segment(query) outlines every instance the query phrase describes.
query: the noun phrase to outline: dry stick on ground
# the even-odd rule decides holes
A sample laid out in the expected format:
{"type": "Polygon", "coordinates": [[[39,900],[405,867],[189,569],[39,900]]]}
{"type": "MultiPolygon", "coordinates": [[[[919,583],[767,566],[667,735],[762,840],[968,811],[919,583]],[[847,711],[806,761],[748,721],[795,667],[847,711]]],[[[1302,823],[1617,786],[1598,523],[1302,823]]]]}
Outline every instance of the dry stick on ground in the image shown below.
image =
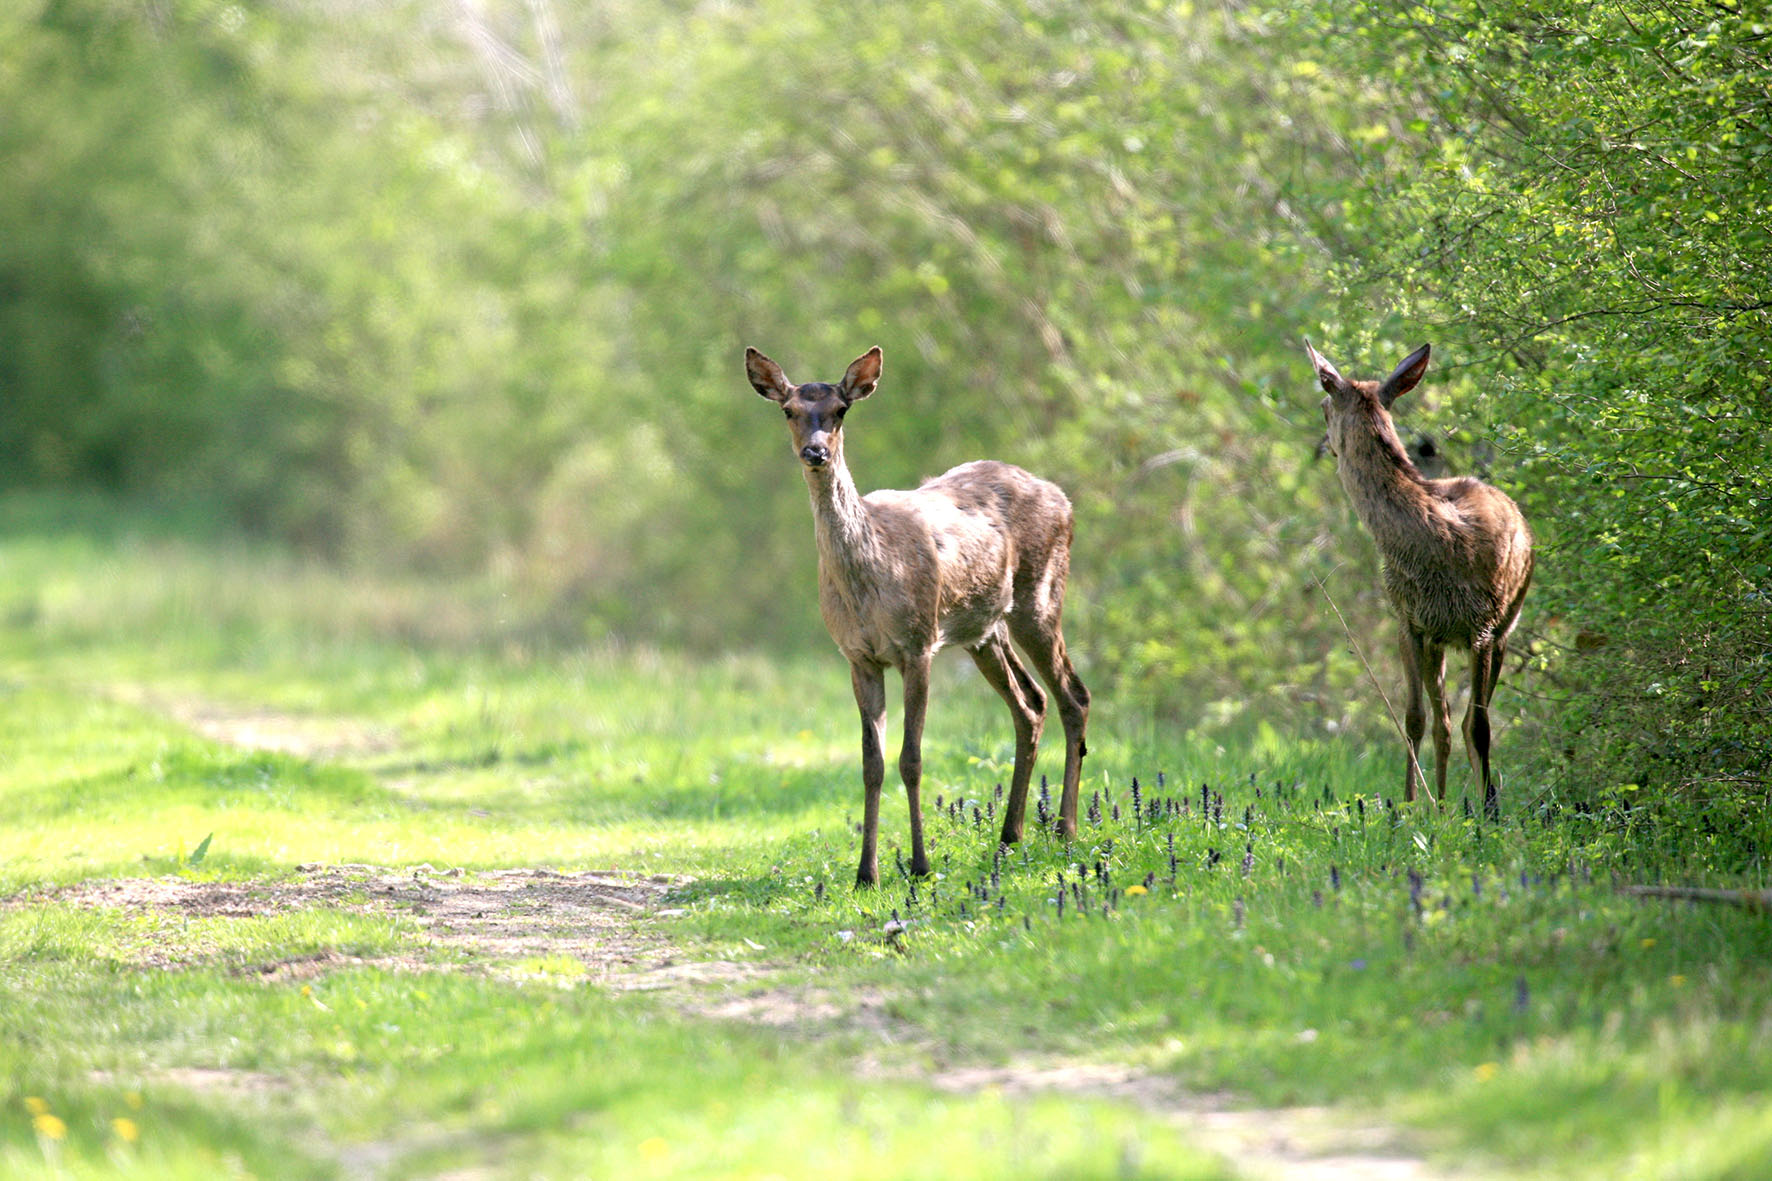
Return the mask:
{"type": "Polygon", "coordinates": [[[1772,913],[1772,890],[1742,890],[1681,886],[1625,886],[1620,891],[1629,896],[1716,903],[1733,905],[1759,913],[1772,913]]]}
{"type": "Polygon", "coordinates": [[[1402,724],[1346,621],[1320,577],[1312,572],[1313,578],[1340,623],[1353,651],[1379,695],[1393,724],[1400,736],[1405,737],[1405,744],[1414,772],[1418,775],[1422,774],[1414,747],[1407,742],[1407,734],[1402,724]]]}

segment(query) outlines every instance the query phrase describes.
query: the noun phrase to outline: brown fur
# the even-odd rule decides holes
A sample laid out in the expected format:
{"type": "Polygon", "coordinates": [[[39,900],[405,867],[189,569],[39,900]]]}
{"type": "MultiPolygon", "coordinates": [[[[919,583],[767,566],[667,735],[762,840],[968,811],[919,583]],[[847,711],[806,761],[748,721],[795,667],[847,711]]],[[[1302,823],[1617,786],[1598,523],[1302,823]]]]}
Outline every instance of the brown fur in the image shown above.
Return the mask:
{"type": "Polygon", "coordinates": [[[1013,844],[1023,836],[1026,799],[1045,710],[1045,696],[1011,646],[1018,645],[1057,701],[1066,736],[1066,766],[1059,822],[1062,833],[1074,837],[1089,695],[1068,659],[1060,624],[1072,534],[1072,508],[1060,488],[1011,465],[986,460],[963,464],[908,491],[883,490],[860,496],[843,459],[842,416],[878,384],[882,360],[877,347],[853,362],[841,383],[792,385],[776,364],[752,348],[746,351],[747,376],[759,393],[783,406],[812,500],[819,560],[820,607],[831,636],[851,666],[852,684],[863,721],[864,830],[857,884],[876,885],[879,798],[884,775],[885,669],[897,668],[905,685],[904,737],[899,762],[910,808],[913,874],[929,873],[920,815],[921,741],[932,657],[942,647],[962,646],[1013,711],[1017,738],[1015,764],[1000,837],[1013,844]]]}
{"type": "Polygon", "coordinates": [[[1444,800],[1450,728],[1444,685],[1444,651],[1448,646],[1471,651],[1471,696],[1463,727],[1468,756],[1480,771],[1486,811],[1494,816],[1499,803],[1490,767],[1489,703],[1503,664],[1507,641],[1519,615],[1533,568],[1533,538],[1517,505],[1501,491],[1472,477],[1426,479],[1411,461],[1398,436],[1388,409],[1397,397],[1416,386],[1426,369],[1430,349],[1424,344],[1382,382],[1349,381],[1306,342],[1324,397],[1329,449],[1336,455],[1340,480],[1383,557],[1385,588],[1400,625],[1407,692],[1405,797],[1412,800],[1422,775],[1417,758],[1425,721],[1421,698],[1424,686],[1435,710],[1436,793],[1444,800]]]}

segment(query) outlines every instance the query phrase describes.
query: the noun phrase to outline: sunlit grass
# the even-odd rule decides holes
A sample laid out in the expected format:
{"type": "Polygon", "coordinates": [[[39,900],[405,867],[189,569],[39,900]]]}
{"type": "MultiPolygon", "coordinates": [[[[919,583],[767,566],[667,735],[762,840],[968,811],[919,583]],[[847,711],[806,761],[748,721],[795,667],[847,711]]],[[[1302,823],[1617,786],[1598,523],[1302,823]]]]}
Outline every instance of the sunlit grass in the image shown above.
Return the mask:
{"type": "Polygon", "coordinates": [[[675,1020],[643,998],[612,999],[593,989],[500,985],[460,975],[413,976],[350,968],[313,983],[244,984],[201,971],[145,977],[64,969],[3,993],[19,1023],[67,1039],[52,1070],[37,1064],[22,1072],[29,1093],[0,1091],[0,1156],[14,1176],[53,1175],[56,1165],[142,1167],[190,1176],[236,1156],[243,1167],[267,1176],[324,1175],[343,1162],[372,1159],[393,1163],[395,1175],[426,1176],[444,1164],[480,1161],[504,1174],[563,1176],[618,1174],[674,1177],[779,1173],[881,1179],[929,1168],[944,1176],[1016,1177],[1031,1169],[1063,1176],[1206,1178],[1225,1175],[1159,1122],[1109,1104],[945,1095],[908,1083],[854,1077],[829,1058],[760,1031],[675,1020]],[[308,1120],[325,1129],[327,1141],[290,1154],[280,1144],[308,1120]],[[31,1121],[46,1111],[65,1125],[53,1153],[44,1153],[31,1121]],[[118,1160],[116,1118],[128,1118],[139,1131],[128,1160],[118,1160]]]}
{"type": "Polygon", "coordinates": [[[0,540],[26,573],[0,594],[0,1067],[0,1170],[10,1174],[325,1175],[372,1159],[397,1176],[473,1163],[499,1174],[688,1176],[806,1169],[825,1176],[1212,1175],[1161,1116],[1102,1101],[939,1094],[914,1080],[933,1063],[1123,1062],[1173,1085],[1269,1105],[1336,1104],[1412,1125],[1428,1148],[1451,1161],[1562,1176],[1756,1177],[1772,1154],[1772,932],[1753,914],[1650,905],[1612,892],[1612,875],[1753,882],[1767,819],[1679,813],[1549,814],[1511,783],[1504,822],[1398,801],[1395,744],[1300,737],[1258,718],[1194,734],[1121,712],[1097,695],[1080,840],[1067,846],[1043,831],[999,857],[996,787],[1008,779],[1014,744],[1006,712],[961,657],[941,663],[926,735],[924,797],[937,879],[914,884],[893,869],[908,832],[902,793],[889,789],[882,821],[884,887],[857,894],[858,724],[840,658],[695,660],[607,645],[570,649],[421,640],[355,601],[407,593],[311,566],[295,582],[237,549],[100,539],[78,532],[0,540]],[[313,906],[269,917],[182,916],[67,904],[53,889],[78,880],[153,877],[275,883],[306,862],[653,871],[688,876],[661,931],[694,955],[768,968],[773,989],[818,991],[833,1015],[774,1032],[700,1020],[646,999],[605,996],[572,958],[535,954],[499,976],[468,972],[408,920],[313,906]],[[259,979],[255,967],[307,956],[340,957],[311,980],[259,979]],[[851,1020],[863,997],[890,1014],[894,1039],[882,1047],[851,1020]],[[228,584],[224,643],[196,607],[213,581],[228,584]],[[898,1080],[856,1079],[858,1055],[898,1080]]]}
{"type": "Polygon", "coordinates": [[[324,951],[349,956],[379,956],[412,946],[416,932],[409,920],[353,914],[348,911],[311,908],[286,913],[246,917],[157,913],[100,906],[74,907],[49,903],[0,915],[0,960],[39,965],[101,965],[108,969],[148,966],[211,964],[241,965],[297,959],[324,951]]]}

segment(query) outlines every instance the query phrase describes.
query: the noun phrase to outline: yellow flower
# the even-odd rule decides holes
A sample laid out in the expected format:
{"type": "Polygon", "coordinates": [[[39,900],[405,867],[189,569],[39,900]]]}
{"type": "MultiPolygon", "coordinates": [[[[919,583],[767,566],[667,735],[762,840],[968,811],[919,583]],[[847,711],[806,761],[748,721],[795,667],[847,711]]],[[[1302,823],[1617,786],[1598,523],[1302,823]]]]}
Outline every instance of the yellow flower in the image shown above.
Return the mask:
{"type": "Polygon", "coordinates": [[[1474,1072],[1479,1081],[1489,1081],[1495,1077],[1499,1069],[1496,1062],[1484,1062],[1474,1067],[1474,1072]]]}
{"type": "Polygon", "coordinates": [[[33,1124],[38,1134],[50,1140],[60,1140],[65,1137],[67,1129],[65,1122],[58,1117],[47,1112],[42,1112],[34,1116],[33,1124]]]}
{"type": "Polygon", "coordinates": [[[48,1102],[37,1096],[29,1096],[24,1099],[25,1108],[34,1116],[46,1114],[49,1110],[48,1102]]]}
{"type": "Polygon", "coordinates": [[[1687,979],[1684,974],[1675,974],[1670,976],[1669,980],[1671,985],[1676,988],[1684,987],[1687,979]]]}
{"type": "Polygon", "coordinates": [[[139,1129],[134,1121],[126,1117],[117,1117],[111,1121],[113,1130],[119,1138],[128,1143],[135,1143],[139,1137],[139,1129]]]}
{"type": "Polygon", "coordinates": [[[1652,948],[1656,945],[1656,939],[1652,937],[1644,938],[1640,941],[1640,948],[1646,950],[1652,948]]]}
{"type": "Polygon", "coordinates": [[[1125,892],[1128,897],[1135,896],[1144,895],[1148,893],[1148,889],[1141,884],[1135,884],[1128,887],[1125,892]]]}
{"type": "Polygon", "coordinates": [[[652,1137],[640,1143],[638,1147],[641,1157],[649,1162],[656,1162],[661,1161],[671,1153],[667,1143],[662,1137],[652,1137]]]}

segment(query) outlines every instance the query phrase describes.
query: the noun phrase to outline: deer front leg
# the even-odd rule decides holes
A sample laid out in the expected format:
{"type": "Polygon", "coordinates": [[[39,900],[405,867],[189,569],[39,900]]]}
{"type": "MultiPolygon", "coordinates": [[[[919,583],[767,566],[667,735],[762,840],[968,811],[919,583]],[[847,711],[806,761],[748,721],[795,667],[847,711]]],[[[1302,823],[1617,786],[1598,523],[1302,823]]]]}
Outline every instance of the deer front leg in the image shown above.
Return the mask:
{"type": "Polygon", "coordinates": [[[914,876],[927,876],[931,870],[925,846],[920,805],[921,745],[928,695],[930,656],[926,654],[919,659],[907,660],[902,669],[904,688],[904,734],[899,764],[906,791],[909,812],[912,851],[910,873],[914,876]]]}
{"type": "Polygon", "coordinates": [[[864,790],[864,811],[861,858],[856,879],[856,887],[872,887],[878,884],[877,832],[884,775],[883,743],[886,714],[884,671],[883,667],[852,664],[852,685],[862,721],[862,755],[864,790]]]}

